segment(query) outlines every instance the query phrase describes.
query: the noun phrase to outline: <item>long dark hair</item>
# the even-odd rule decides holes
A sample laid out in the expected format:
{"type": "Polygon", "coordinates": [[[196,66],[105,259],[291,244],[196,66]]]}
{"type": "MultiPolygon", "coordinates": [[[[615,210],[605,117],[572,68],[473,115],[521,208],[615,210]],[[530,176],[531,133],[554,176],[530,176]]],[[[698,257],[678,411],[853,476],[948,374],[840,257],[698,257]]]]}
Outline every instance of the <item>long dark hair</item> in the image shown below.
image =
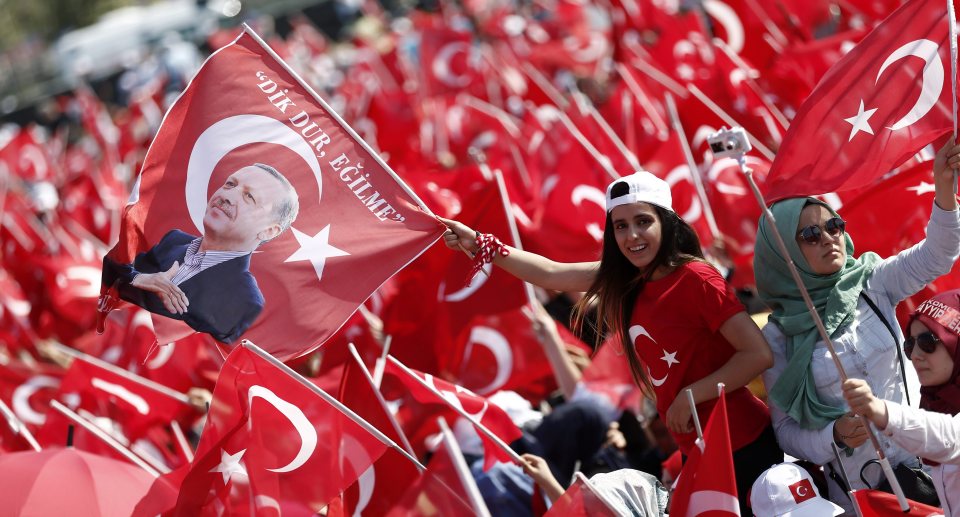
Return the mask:
{"type": "MultiPolygon", "coordinates": [[[[642,270],[633,265],[620,250],[614,233],[611,215],[607,213],[599,268],[594,283],[574,307],[573,326],[582,334],[586,314],[596,301],[597,348],[607,333],[615,333],[622,344],[634,380],[647,396],[654,398],[653,386],[629,336],[629,323],[637,297],[655,272],[662,267],[673,269],[693,261],[704,261],[699,239],[695,231],[674,212],[652,204],[660,221],[661,235],[660,248],[650,265],[642,270]]],[[[612,190],[612,198],[627,194],[627,183],[616,183],[612,190]]]]}

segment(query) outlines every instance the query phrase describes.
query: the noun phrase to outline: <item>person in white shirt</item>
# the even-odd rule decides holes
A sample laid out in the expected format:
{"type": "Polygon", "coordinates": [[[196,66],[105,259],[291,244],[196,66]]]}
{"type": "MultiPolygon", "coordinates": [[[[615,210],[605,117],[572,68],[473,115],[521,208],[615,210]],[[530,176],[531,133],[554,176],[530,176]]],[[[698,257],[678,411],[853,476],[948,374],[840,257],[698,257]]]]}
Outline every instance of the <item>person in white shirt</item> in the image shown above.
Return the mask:
{"type": "Polygon", "coordinates": [[[905,352],[915,368],[921,384],[920,409],[877,398],[865,380],[850,378],[843,385],[844,396],[852,411],[867,418],[899,447],[922,458],[924,463],[929,466],[942,507],[947,516],[960,516],[960,356],[960,289],[942,293],[922,303],[910,317],[905,352]]]}

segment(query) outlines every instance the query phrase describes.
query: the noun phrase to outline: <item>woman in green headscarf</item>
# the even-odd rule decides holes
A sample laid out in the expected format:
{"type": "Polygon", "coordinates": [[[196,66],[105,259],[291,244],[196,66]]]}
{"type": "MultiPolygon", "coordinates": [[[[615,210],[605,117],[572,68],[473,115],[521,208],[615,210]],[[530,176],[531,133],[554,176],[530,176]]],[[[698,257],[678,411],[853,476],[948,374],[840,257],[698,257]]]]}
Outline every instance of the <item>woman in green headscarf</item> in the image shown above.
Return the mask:
{"type": "MultiPolygon", "coordinates": [[[[904,341],[895,316],[895,305],[951,269],[960,254],[960,214],[953,191],[953,169],[960,164],[960,147],[949,143],[938,152],[934,163],[935,201],[924,241],[885,260],[870,252],[855,258],[854,244],[837,212],[815,198],[792,198],[777,202],[771,208],[790,255],[832,340],[840,360],[849,376],[866,379],[875,393],[884,393],[886,399],[903,402],[906,390],[898,362],[898,345],[904,341]]],[[[818,332],[782,255],[778,252],[771,228],[761,218],[753,263],[759,296],[773,311],[763,332],[774,353],[774,366],[764,374],[774,427],[780,445],[787,454],[825,466],[833,460],[832,442],[845,449],[848,455],[843,464],[853,488],[865,488],[860,479],[861,465],[876,456],[860,423],[849,412],[842,395],[839,373],[818,332]]],[[[826,468],[839,476],[830,476],[830,499],[850,510],[850,500],[836,480],[842,478],[835,463],[826,468]]],[[[891,463],[916,464],[916,458],[879,436],[891,463]]],[[[871,485],[879,481],[879,472],[864,472],[871,485]]]]}

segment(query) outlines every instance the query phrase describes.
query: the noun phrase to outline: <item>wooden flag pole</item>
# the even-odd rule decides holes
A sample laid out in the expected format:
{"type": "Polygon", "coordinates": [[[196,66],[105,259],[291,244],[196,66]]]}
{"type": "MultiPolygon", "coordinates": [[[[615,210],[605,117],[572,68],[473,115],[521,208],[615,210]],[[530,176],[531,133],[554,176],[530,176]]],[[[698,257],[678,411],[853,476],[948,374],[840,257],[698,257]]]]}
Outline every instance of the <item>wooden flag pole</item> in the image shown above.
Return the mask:
{"type": "Polygon", "coordinates": [[[35,451],[41,451],[42,449],[35,438],[7,404],[2,400],[0,400],[0,413],[14,434],[16,434],[25,440],[30,447],[35,451]]]}
{"type": "Polygon", "coordinates": [[[462,485],[465,489],[469,504],[472,508],[477,516],[484,517],[491,517],[489,511],[480,493],[475,481],[466,464],[463,454],[446,422],[442,417],[438,417],[437,422],[440,428],[441,439],[440,446],[445,448],[454,465],[456,473],[462,485]]]}
{"type": "Polygon", "coordinates": [[[59,412],[76,424],[82,427],[102,441],[129,461],[155,477],[159,477],[161,473],[147,463],[141,458],[125,447],[114,438],[92,423],[74,412],[55,399],[51,403],[51,408],[59,412]]]}
{"type": "MultiPolygon", "coordinates": [[[[776,225],[776,220],[767,205],[752,176],[752,172],[746,165],[745,155],[741,153],[737,160],[763,213],[764,218],[774,238],[777,248],[787,265],[818,331],[820,337],[824,342],[839,373],[841,382],[845,382],[848,378],[830,337],[819,315],[814,306],[797,268],[776,225]]],[[[909,511],[909,506],[899,483],[887,458],[872,426],[866,418],[858,416],[877,454],[879,462],[889,483],[893,490],[903,511],[909,511]]]]}
{"type": "MultiPolygon", "coordinates": [[[[383,396],[360,357],[353,343],[349,343],[348,348],[352,357],[365,380],[374,392],[381,408],[388,417],[391,425],[399,437],[405,450],[412,456],[416,456],[413,448],[398,422],[389,409],[383,396]]],[[[416,465],[420,469],[421,465],[416,465]]]]}

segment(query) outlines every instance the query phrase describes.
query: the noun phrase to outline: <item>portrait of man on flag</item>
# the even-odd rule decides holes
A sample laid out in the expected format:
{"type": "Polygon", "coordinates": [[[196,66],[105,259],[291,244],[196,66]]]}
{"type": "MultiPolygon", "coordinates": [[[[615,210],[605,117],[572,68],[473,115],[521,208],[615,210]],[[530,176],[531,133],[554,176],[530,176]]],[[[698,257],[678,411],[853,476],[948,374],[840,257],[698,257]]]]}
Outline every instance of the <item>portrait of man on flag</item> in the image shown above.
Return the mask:
{"type": "Polygon", "coordinates": [[[132,264],[118,264],[108,257],[104,260],[103,284],[115,286],[121,298],[157,314],[183,321],[196,331],[208,333],[221,342],[232,343],[253,323],[264,307],[264,298],[250,269],[251,258],[254,251],[286,231],[295,220],[299,210],[299,200],[296,190],[282,173],[270,165],[255,163],[233,172],[207,202],[203,218],[203,236],[197,236],[178,229],[170,230],[155,246],[137,256],[132,264]]]}

